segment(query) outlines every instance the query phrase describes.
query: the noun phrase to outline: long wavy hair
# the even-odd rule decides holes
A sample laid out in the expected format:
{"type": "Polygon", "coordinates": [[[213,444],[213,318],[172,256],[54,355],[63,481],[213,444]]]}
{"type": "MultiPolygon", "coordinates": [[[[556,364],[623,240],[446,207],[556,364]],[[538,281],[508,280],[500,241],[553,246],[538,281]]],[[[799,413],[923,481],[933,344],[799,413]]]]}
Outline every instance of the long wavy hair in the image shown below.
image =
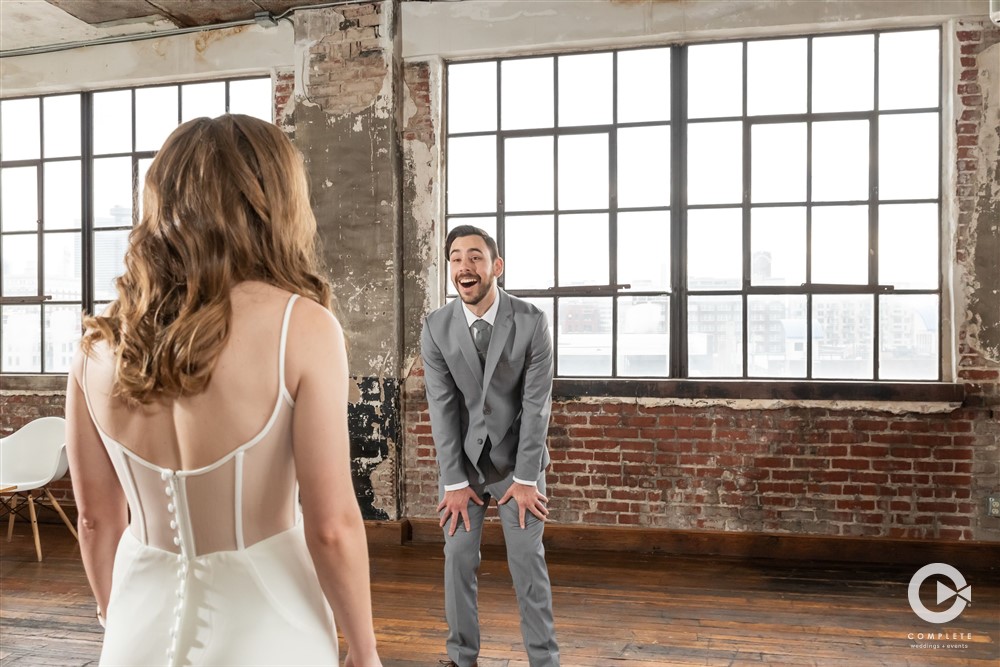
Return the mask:
{"type": "Polygon", "coordinates": [[[118,297],[101,315],[84,317],[83,351],[90,353],[95,343],[106,340],[115,357],[114,395],[132,406],[203,392],[231,330],[230,288],[241,282],[255,279],[295,293],[331,308],[331,287],[320,271],[316,241],[316,223],[311,207],[302,156],[276,126],[248,116],[229,114],[213,119],[199,118],[183,123],[168,138],[148,169],[144,190],[142,219],[130,234],[124,274],[116,280],[118,297]]]}

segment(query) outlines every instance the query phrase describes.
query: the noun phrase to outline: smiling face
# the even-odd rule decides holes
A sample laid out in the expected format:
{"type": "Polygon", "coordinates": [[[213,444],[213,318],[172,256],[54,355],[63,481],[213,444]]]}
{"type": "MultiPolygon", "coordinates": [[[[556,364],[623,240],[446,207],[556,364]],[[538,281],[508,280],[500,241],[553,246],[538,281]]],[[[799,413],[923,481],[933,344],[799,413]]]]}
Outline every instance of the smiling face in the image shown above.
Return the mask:
{"type": "Polygon", "coordinates": [[[494,287],[496,280],[503,272],[503,262],[502,258],[491,259],[490,251],[484,239],[478,235],[469,235],[455,238],[451,245],[449,254],[450,274],[460,299],[479,317],[488,310],[496,296],[494,287]]]}

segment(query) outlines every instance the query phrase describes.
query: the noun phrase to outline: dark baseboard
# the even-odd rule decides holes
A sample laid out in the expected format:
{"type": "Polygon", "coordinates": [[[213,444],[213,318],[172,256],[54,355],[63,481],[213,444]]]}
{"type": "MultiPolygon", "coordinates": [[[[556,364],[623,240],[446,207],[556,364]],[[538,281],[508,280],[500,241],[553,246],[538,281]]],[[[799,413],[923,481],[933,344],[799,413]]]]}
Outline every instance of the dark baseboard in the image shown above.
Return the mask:
{"type": "MultiPolygon", "coordinates": [[[[942,541],[904,539],[723,532],[719,531],[657,529],[553,524],[546,525],[544,541],[547,551],[606,551],[685,556],[707,556],[811,561],[850,562],[862,564],[921,565],[936,562],[944,562],[960,569],[979,570],[995,568],[1000,562],[1000,542],[942,541]]],[[[436,519],[413,519],[402,520],[409,525],[410,540],[415,543],[442,543],[444,537],[436,519]]],[[[498,521],[486,521],[483,533],[483,545],[503,545],[502,529],[498,521]]]]}

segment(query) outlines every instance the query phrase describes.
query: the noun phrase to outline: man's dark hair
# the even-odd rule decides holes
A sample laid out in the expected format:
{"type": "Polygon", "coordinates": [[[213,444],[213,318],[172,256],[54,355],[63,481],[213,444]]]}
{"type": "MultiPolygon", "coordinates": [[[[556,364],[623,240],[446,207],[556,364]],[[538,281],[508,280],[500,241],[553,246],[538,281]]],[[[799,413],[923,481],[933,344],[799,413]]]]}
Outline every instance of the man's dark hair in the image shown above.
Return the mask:
{"type": "Polygon", "coordinates": [[[456,238],[475,235],[481,237],[485,242],[489,250],[491,262],[495,260],[499,257],[498,247],[495,240],[483,229],[470,225],[460,225],[451,230],[447,236],[445,250],[446,260],[450,255],[451,247],[456,238]]]}

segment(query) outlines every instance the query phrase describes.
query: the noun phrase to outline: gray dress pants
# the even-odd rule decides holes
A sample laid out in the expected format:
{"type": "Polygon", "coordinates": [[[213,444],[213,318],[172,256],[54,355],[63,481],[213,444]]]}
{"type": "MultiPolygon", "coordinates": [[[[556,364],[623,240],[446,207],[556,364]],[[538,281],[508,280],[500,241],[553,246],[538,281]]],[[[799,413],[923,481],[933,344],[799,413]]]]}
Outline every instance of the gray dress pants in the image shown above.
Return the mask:
{"type": "MultiPolygon", "coordinates": [[[[445,545],[445,609],[449,632],[446,644],[449,658],[461,667],[469,667],[477,660],[480,647],[480,632],[477,606],[478,572],[481,558],[480,547],[484,516],[491,499],[500,500],[513,482],[513,472],[490,484],[487,472],[487,482],[471,487],[484,501],[484,506],[469,503],[470,531],[466,530],[460,518],[455,535],[449,536],[451,516],[444,527],[445,545]]],[[[559,667],[559,653],[554,630],[551,587],[546,565],[542,540],[544,522],[526,511],[525,530],[520,528],[516,501],[498,507],[505,539],[508,563],[519,604],[522,636],[531,667],[559,667]]],[[[538,490],[545,495],[544,473],[538,480],[538,490]]]]}

